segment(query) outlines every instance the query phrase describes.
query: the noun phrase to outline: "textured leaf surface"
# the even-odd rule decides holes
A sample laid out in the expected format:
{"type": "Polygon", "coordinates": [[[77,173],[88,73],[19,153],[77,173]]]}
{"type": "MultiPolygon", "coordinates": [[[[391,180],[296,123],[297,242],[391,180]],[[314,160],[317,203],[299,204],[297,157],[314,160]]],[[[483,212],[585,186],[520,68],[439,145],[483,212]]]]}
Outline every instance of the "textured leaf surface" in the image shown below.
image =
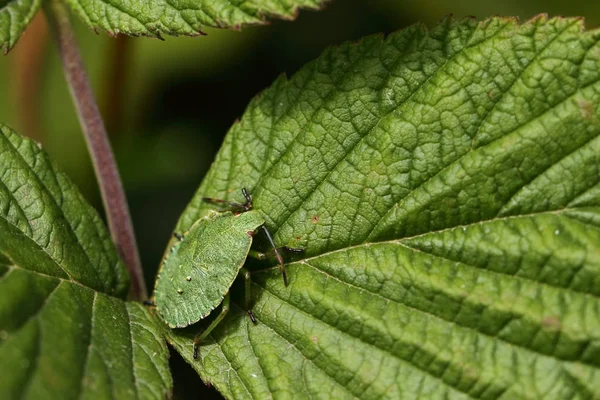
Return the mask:
{"type": "Polygon", "coordinates": [[[95,29],[102,29],[113,35],[120,33],[135,35],[155,36],[159,37],[163,34],[174,35],[189,35],[194,36],[203,34],[201,27],[205,26],[221,28],[238,28],[243,25],[265,23],[265,16],[269,16],[290,19],[294,18],[300,8],[308,8],[317,9],[321,4],[323,0],[250,0],[246,1],[234,0],[154,0],[150,1],[138,0],[67,0],[74,11],[90,26],[95,29]]]}
{"type": "Polygon", "coordinates": [[[289,397],[298,393],[325,398],[591,398],[600,396],[600,31],[584,32],[581,20],[540,17],[521,25],[510,19],[447,21],[429,31],[418,25],[384,38],[376,36],[328,50],[290,79],[281,78],[251,103],[241,121],[233,126],[209,174],[176,227],[183,230],[208,211],[201,196],[237,198],[240,186],[252,190],[255,209],[264,211],[278,244],[306,248],[305,258],[288,266],[290,285],[285,288],[276,272],[253,274],[254,311],[259,321],[254,327],[238,307],[212,336],[214,342],[201,346],[202,361],[191,360],[191,331],[172,331],[171,341],[205,379],[231,398],[289,397]]]}
{"type": "Polygon", "coordinates": [[[236,215],[229,212],[212,214],[197,221],[183,237],[182,241],[177,242],[170,250],[158,274],[154,294],[158,312],[171,327],[186,327],[205,317],[223,301],[246,259],[252,243],[252,233],[265,222],[261,213],[255,210],[236,215]]]}
{"type": "Polygon", "coordinates": [[[0,399],[21,398],[35,399],[50,398],[164,398],[171,386],[167,365],[167,349],[154,322],[142,306],[122,301],[128,290],[127,274],[98,215],[86,202],[66,176],[57,170],[56,166],[36,144],[19,136],[4,126],[0,126],[0,368],[0,399]]]}
{"type": "Polygon", "coordinates": [[[38,10],[42,0],[0,0],[0,48],[6,53],[15,45],[18,39],[38,10]]]}

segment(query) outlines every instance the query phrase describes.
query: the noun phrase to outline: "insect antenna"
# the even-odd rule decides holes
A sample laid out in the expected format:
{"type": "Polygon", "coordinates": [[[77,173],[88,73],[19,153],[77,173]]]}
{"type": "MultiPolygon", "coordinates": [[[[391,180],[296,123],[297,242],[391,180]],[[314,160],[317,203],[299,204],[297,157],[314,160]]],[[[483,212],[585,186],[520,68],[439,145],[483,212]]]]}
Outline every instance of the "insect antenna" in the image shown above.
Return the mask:
{"type": "Polygon", "coordinates": [[[252,210],[253,206],[252,201],[252,197],[246,189],[242,187],[242,193],[246,201],[242,203],[220,199],[206,197],[202,198],[203,201],[209,203],[216,205],[221,209],[236,212],[244,212],[252,210]]]}

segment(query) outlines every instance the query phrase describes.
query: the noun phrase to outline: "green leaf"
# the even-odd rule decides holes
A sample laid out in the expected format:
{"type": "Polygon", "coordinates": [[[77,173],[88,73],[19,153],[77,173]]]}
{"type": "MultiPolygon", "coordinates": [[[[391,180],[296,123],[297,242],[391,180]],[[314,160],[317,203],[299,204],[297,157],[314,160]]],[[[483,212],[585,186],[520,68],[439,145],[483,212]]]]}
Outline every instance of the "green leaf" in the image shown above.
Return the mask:
{"type": "Polygon", "coordinates": [[[285,288],[277,271],[253,273],[255,327],[237,306],[200,349],[202,360],[193,361],[191,339],[199,328],[171,331],[169,340],[197,371],[229,398],[288,397],[298,393],[327,398],[599,398],[600,394],[600,31],[583,32],[582,20],[539,17],[521,25],[512,19],[445,21],[430,31],[417,25],[386,37],[375,36],[329,49],[290,79],[281,78],[251,102],[241,121],[233,126],[209,174],[176,226],[182,232],[209,210],[202,196],[240,200],[239,188],[247,187],[254,196],[254,209],[262,211],[278,245],[306,248],[305,259],[287,265],[291,285],[285,288]]]}
{"type": "Polygon", "coordinates": [[[162,399],[171,388],[171,380],[167,366],[167,349],[154,320],[140,304],[123,302],[128,288],[127,274],[97,213],[83,198],[70,181],[35,143],[19,136],[5,126],[0,126],[0,270],[0,398],[151,398],[162,399]]]}
{"type": "Polygon", "coordinates": [[[67,0],[72,9],[93,29],[103,29],[113,36],[122,33],[136,36],[141,35],[161,38],[161,34],[197,36],[203,34],[202,26],[221,28],[238,28],[244,25],[265,24],[265,16],[289,19],[294,19],[300,8],[318,9],[323,0],[252,0],[246,1],[234,0],[154,0],[150,2],[138,0],[67,0]]]}
{"type": "Polygon", "coordinates": [[[0,48],[6,53],[15,45],[18,39],[38,10],[41,4],[41,0],[0,0],[0,48]]]}

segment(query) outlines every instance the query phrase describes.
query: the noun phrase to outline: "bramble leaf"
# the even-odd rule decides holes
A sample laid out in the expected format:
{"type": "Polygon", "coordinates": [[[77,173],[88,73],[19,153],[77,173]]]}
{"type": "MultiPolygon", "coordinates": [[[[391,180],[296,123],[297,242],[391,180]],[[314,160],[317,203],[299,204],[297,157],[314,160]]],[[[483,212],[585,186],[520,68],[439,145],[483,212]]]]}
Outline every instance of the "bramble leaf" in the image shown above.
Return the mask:
{"type": "Polygon", "coordinates": [[[155,0],[151,1],[135,0],[67,0],[72,9],[93,29],[102,29],[113,35],[120,33],[137,36],[141,35],[161,38],[161,34],[197,36],[203,34],[202,27],[231,28],[238,28],[245,25],[265,24],[265,16],[293,19],[300,8],[308,8],[317,9],[321,4],[323,0],[276,0],[272,1],[262,0],[237,1],[225,0],[155,0]]]}
{"type": "Polygon", "coordinates": [[[15,45],[18,39],[38,10],[41,4],[41,0],[0,0],[0,48],[6,53],[15,45]]]}
{"type": "MultiPolygon", "coordinates": [[[[197,371],[229,398],[261,398],[301,393],[318,398],[594,398],[600,395],[600,30],[584,32],[582,20],[540,16],[521,25],[512,19],[446,21],[429,31],[417,25],[386,37],[375,36],[329,49],[290,79],[282,78],[252,101],[240,122],[233,125],[211,170],[176,227],[180,233],[210,210],[202,196],[242,200],[239,189],[245,187],[254,195],[254,209],[262,211],[278,245],[306,248],[304,258],[287,265],[290,285],[285,288],[277,271],[253,273],[254,312],[259,324],[253,325],[237,305],[208,341],[199,347],[201,360],[193,361],[191,340],[202,324],[191,329],[170,331],[170,341],[197,371]]],[[[239,298],[241,286],[233,288],[239,298]]]]}
{"type": "Polygon", "coordinates": [[[140,398],[164,398],[172,386],[167,362],[168,352],[155,321],[141,304],[124,302],[128,287],[127,274],[97,213],[84,199],[71,182],[35,143],[19,136],[4,125],[0,126],[0,276],[0,398],[93,398],[106,397],[131,399],[140,398]]]}

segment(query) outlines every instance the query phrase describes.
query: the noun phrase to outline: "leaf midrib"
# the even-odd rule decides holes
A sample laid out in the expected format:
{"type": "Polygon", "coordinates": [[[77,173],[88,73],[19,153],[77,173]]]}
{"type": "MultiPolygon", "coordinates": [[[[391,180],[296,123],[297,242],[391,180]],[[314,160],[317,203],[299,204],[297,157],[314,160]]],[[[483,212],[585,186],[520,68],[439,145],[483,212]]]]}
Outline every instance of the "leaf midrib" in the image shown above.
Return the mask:
{"type": "MultiPolygon", "coordinates": [[[[461,228],[468,228],[480,225],[496,222],[501,222],[548,215],[555,215],[563,218],[567,218],[574,222],[600,231],[600,227],[592,224],[586,223],[567,214],[565,212],[582,210],[586,207],[566,207],[559,209],[523,214],[519,214],[476,221],[468,224],[461,224],[421,233],[411,236],[388,240],[364,242],[341,248],[321,253],[313,256],[298,260],[290,264],[309,262],[323,257],[345,252],[371,245],[392,244],[402,245],[413,250],[418,250],[404,243],[405,241],[419,238],[434,234],[439,234],[461,228]]],[[[555,289],[571,291],[596,298],[593,294],[566,287],[554,286],[544,282],[537,281],[521,276],[503,274],[502,275],[526,280],[555,289]]],[[[485,270],[487,271],[502,274],[498,271],[485,270]]],[[[450,261],[456,262],[455,259],[450,261]]]]}

